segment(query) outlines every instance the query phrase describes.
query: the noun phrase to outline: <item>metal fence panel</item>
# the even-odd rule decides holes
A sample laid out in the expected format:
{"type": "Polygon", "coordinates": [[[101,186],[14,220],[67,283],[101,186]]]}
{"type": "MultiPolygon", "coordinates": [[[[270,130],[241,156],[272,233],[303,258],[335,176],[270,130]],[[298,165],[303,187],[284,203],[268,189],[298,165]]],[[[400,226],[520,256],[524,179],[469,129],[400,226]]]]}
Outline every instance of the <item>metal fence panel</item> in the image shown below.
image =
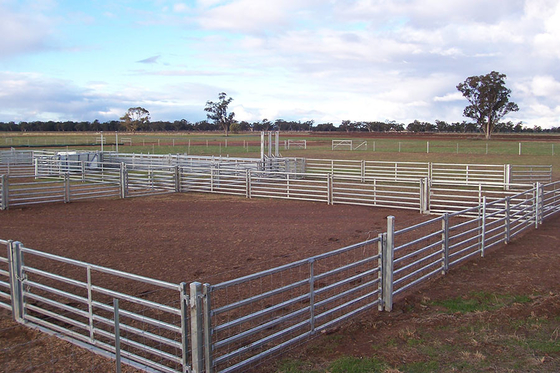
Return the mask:
{"type": "Polygon", "coordinates": [[[362,177],[340,176],[333,176],[332,191],[332,203],[386,207],[421,210],[421,197],[420,180],[410,182],[381,179],[370,177],[362,177]]]}
{"type": "Polygon", "coordinates": [[[21,293],[18,299],[18,312],[16,321],[35,326],[47,333],[64,335],[67,340],[85,346],[95,352],[110,356],[120,355],[123,362],[142,368],[165,372],[186,372],[189,368],[189,354],[184,321],[187,317],[184,304],[188,297],[185,292],[186,287],[98,266],[23,247],[20,243],[15,243],[13,256],[17,259],[17,277],[12,277],[21,293]],[[113,303],[116,298],[118,302],[119,325],[115,325],[115,310],[113,303]],[[116,350],[116,339],[120,343],[120,351],[116,350]],[[120,330],[118,337],[114,334],[116,329],[120,330]]]}
{"type": "Polygon", "coordinates": [[[379,304],[379,265],[378,238],[368,241],[248,276],[215,285],[206,285],[206,303],[211,304],[207,329],[210,337],[207,347],[207,371],[231,372],[245,369],[249,366],[260,363],[265,358],[275,354],[290,345],[301,343],[316,333],[379,304]]]}
{"type": "Polygon", "coordinates": [[[443,243],[442,216],[422,223],[403,229],[394,232],[394,236],[393,240],[394,246],[393,269],[392,273],[393,281],[392,289],[394,296],[438,274],[442,271],[444,261],[443,250],[443,243]]]}
{"type": "Polygon", "coordinates": [[[157,168],[153,167],[133,166],[135,167],[127,166],[127,196],[139,196],[153,194],[172,193],[176,191],[176,183],[175,179],[176,175],[175,171],[175,167],[165,167],[161,166],[157,168]]]}
{"type": "Polygon", "coordinates": [[[8,178],[9,189],[8,194],[8,206],[15,206],[60,202],[67,202],[67,184],[65,180],[57,179],[50,179],[45,174],[46,178],[42,180],[35,180],[33,176],[12,176],[8,178]]]}
{"type": "Polygon", "coordinates": [[[249,182],[250,182],[249,197],[275,198],[325,202],[329,203],[329,179],[327,175],[316,175],[310,178],[301,178],[305,175],[295,173],[267,172],[262,171],[260,172],[251,172],[249,182]]]}
{"type": "Polygon", "coordinates": [[[511,165],[511,183],[533,183],[537,182],[546,183],[550,183],[552,180],[552,165],[511,165]]]}
{"type": "Polygon", "coordinates": [[[457,182],[459,181],[466,184],[475,183],[496,183],[507,184],[508,182],[506,175],[506,165],[474,164],[460,164],[438,163],[432,163],[430,177],[433,182],[457,182]]]}
{"type": "Polygon", "coordinates": [[[556,213],[560,212],[560,181],[543,185],[543,192],[542,194],[543,198],[542,202],[543,204],[543,217],[544,219],[556,213]]]}
{"type": "Polygon", "coordinates": [[[442,214],[448,212],[456,212],[473,207],[481,205],[484,197],[490,202],[501,199],[509,195],[511,196],[518,194],[520,190],[524,190],[532,188],[532,184],[510,184],[506,191],[503,184],[472,183],[468,185],[459,182],[445,182],[432,182],[430,189],[429,209],[431,213],[442,214]]]}

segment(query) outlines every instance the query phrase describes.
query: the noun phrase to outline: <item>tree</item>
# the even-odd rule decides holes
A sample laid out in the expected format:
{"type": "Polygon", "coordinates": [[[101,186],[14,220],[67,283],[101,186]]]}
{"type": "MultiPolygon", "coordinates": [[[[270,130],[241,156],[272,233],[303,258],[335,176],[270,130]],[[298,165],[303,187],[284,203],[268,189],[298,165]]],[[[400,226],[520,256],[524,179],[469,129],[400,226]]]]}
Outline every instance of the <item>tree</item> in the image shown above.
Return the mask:
{"type": "Polygon", "coordinates": [[[477,124],[485,133],[486,139],[490,139],[494,126],[498,123],[500,119],[510,112],[519,111],[518,104],[509,101],[511,90],[505,87],[505,81],[506,75],[493,71],[491,73],[484,75],[468,77],[464,82],[457,85],[457,88],[470,103],[464,110],[463,115],[469,118],[476,120],[477,124]]]}
{"type": "Polygon", "coordinates": [[[235,113],[232,112],[228,114],[227,110],[229,105],[233,99],[230,97],[228,98],[226,93],[223,92],[218,95],[219,102],[207,101],[205,109],[208,119],[214,120],[214,123],[222,127],[225,132],[227,138],[230,126],[234,121],[235,113]]]}
{"type": "Polygon", "coordinates": [[[136,107],[134,108],[129,108],[127,112],[124,116],[120,118],[122,124],[127,131],[134,132],[139,129],[149,124],[150,115],[149,111],[141,107],[136,107]]]}

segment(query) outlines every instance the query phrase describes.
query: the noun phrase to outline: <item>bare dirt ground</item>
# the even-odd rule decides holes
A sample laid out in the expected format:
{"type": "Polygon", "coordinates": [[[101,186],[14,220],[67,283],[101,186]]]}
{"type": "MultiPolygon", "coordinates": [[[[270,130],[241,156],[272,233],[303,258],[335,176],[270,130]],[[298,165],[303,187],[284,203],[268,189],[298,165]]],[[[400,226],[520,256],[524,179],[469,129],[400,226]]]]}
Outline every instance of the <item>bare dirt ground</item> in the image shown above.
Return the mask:
{"type": "MultiPolygon", "coordinates": [[[[137,198],[88,201],[65,204],[38,205],[0,212],[0,238],[20,241],[27,247],[115,269],[174,283],[198,281],[216,283],[287,263],[365,240],[386,230],[386,215],[395,215],[399,226],[404,227],[428,219],[414,211],[397,211],[354,206],[334,206],[318,203],[260,199],[249,199],[226,196],[189,193],[137,198]]],[[[52,361],[53,349],[63,357],[75,350],[52,338],[43,339],[39,333],[11,323],[7,313],[3,311],[0,337],[0,367],[26,371],[30,367],[41,367],[40,371],[76,371],[76,363],[83,360],[86,367],[95,366],[94,371],[105,371],[108,363],[98,359],[90,364],[87,354],[71,353],[82,358],[64,359],[55,366],[39,363],[43,361],[52,361]],[[37,338],[49,342],[33,343],[37,338]],[[13,344],[21,346],[14,350],[13,344]]],[[[143,288],[136,291],[128,289],[133,294],[141,293],[143,288]]]]}
{"type": "MultiPolygon", "coordinates": [[[[175,283],[197,281],[216,283],[335,249],[373,237],[385,230],[387,214],[396,216],[397,230],[429,218],[413,211],[276,200],[253,199],[201,194],[175,194],[171,195],[120,200],[104,200],[36,206],[0,212],[0,238],[18,240],[27,247],[175,283]]],[[[490,336],[480,339],[481,331],[457,331],[461,326],[474,320],[504,335],[531,335],[527,328],[510,331],[508,321],[544,318],[550,320],[552,349],[546,353],[530,350],[535,359],[518,371],[560,371],[560,352],[558,336],[560,309],[560,215],[550,219],[536,231],[530,231],[506,246],[491,250],[484,259],[469,262],[403,298],[397,299],[393,313],[374,312],[322,336],[290,356],[299,363],[311,367],[292,371],[326,371],[333,359],[348,355],[361,358],[374,356],[394,368],[403,367],[411,363],[426,362],[428,354],[408,349],[416,343],[428,345],[438,337],[442,347],[462,343],[462,336],[475,347],[462,351],[450,350],[449,362],[466,360],[479,371],[517,371],[504,359],[497,362],[490,357],[511,352],[490,336]],[[470,313],[447,313],[438,302],[462,296],[467,297],[474,292],[489,294],[522,294],[530,298],[527,302],[511,302],[494,310],[470,313]]],[[[56,351],[66,356],[82,356],[72,347],[47,338],[49,349],[11,347],[36,340],[41,335],[10,323],[8,314],[3,311],[0,338],[0,369],[15,366],[22,371],[108,371],[107,363],[92,357],[71,359],[72,368],[51,365],[35,370],[36,361],[51,361],[56,351]],[[75,367],[83,359],[85,366],[75,367]]],[[[270,371],[283,370],[282,366],[267,361],[261,368],[270,371]]],[[[438,367],[427,371],[454,371],[438,361],[438,367]]]]}

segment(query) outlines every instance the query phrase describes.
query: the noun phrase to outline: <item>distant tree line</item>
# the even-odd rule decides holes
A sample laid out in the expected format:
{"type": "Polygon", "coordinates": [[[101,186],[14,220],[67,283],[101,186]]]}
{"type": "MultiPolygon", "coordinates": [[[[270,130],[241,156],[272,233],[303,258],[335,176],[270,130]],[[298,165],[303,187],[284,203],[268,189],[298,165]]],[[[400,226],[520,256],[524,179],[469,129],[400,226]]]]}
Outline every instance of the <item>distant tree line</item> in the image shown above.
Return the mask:
{"type": "MultiPolygon", "coordinates": [[[[338,125],[329,122],[317,124],[313,121],[291,121],[280,119],[272,121],[264,119],[256,122],[236,121],[230,125],[230,129],[233,133],[249,131],[269,131],[273,130],[288,131],[298,131],[367,132],[400,132],[405,131],[419,133],[423,132],[434,133],[477,133],[481,131],[480,127],[475,123],[465,121],[461,122],[448,123],[444,121],[438,120],[433,123],[416,120],[408,124],[398,123],[394,121],[356,121],[344,120],[338,125]]],[[[0,131],[43,132],[57,131],[61,132],[84,131],[96,132],[103,131],[119,131],[123,132],[130,131],[125,122],[116,120],[106,122],[92,121],[67,121],[61,122],[51,121],[13,122],[0,122],[0,131]]],[[[148,132],[183,131],[195,132],[212,131],[223,131],[223,126],[218,123],[213,123],[206,121],[193,122],[184,119],[173,121],[144,121],[138,124],[136,131],[148,132]]],[[[529,127],[525,126],[520,122],[515,124],[510,121],[505,123],[496,123],[494,129],[494,133],[560,133],[560,127],[553,127],[549,129],[544,129],[539,126],[529,127]]]]}

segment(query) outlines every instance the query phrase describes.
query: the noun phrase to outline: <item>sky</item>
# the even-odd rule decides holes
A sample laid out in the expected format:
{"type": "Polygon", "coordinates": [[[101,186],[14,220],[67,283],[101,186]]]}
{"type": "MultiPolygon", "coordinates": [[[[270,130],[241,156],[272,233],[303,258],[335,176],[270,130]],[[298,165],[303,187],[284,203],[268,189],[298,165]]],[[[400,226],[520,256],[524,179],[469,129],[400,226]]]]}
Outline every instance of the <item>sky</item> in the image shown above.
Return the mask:
{"type": "Polygon", "coordinates": [[[212,0],[177,1],[156,0],[0,0],[0,121],[68,120],[101,122],[120,119],[129,108],[139,106],[149,110],[152,120],[174,121],[184,119],[194,122],[206,119],[204,108],[208,100],[216,101],[221,91],[233,98],[230,108],[237,120],[254,121],[283,119],[340,124],[341,120],[362,121],[395,121],[406,124],[414,120],[455,122],[469,119],[461,115],[468,101],[455,88],[468,77],[497,71],[507,75],[506,86],[512,91],[511,98],[521,110],[507,115],[503,120],[546,128],[560,126],[560,1],[542,0],[212,0]]]}

